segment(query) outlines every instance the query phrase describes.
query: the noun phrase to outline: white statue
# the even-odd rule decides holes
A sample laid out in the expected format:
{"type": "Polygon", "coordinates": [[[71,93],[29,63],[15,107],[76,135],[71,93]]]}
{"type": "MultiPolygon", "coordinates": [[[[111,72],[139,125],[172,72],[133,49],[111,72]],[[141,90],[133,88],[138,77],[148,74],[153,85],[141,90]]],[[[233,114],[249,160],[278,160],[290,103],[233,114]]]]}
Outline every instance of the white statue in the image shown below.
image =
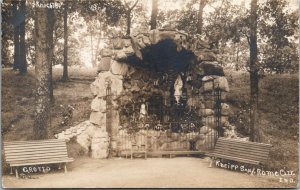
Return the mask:
{"type": "Polygon", "coordinates": [[[174,95],[177,102],[178,105],[181,95],[182,95],[182,91],[183,83],[180,75],[178,74],[177,78],[174,84],[174,88],[175,90],[174,95]]]}
{"type": "Polygon", "coordinates": [[[145,104],[141,104],[140,113],[139,119],[140,117],[140,119],[145,117],[147,113],[145,104]]]}

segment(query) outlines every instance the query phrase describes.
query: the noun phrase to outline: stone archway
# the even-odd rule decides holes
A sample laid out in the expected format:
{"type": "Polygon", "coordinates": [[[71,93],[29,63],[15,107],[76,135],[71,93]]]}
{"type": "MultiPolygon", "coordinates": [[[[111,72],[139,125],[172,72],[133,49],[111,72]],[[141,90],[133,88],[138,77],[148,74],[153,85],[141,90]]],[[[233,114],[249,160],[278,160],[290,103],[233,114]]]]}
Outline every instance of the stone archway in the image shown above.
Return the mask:
{"type": "MultiPolygon", "coordinates": [[[[91,86],[92,92],[95,98],[92,104],[92,112],[90,118],[90,122],[100,127],[109,130],[114,150],[116,147],[117,135],[120,124],[120,105],[134,99],[138,101],[144,97],[150,96],[156,94],[177,93],[173,87],[179,76],[182,80],[184,93],[188,95],[210,92],[213,88],[217,88],[223,91],[221,99],[225,101],[226,92],[230,91],[222,68],[218,63],[216,57],[217,51],[213,49],[205,42],[195,37],[191,37],[184,33],[173,30],[153,30],[146,33],[141,33],[135,36],[128,38],[120,38],[112,39],[109,47],[102,52],[102,59],[98,69],[99,73],[97,78],[91,86]],[[107,86],[105,82],[108,78],[111,82],[111,96],[113,97],[110,110],[103,111],[103,105],[107,105],[106,92],[107,86]],[[166,85],[166,81],[162,81],[166,75],[171,84],[166,85]],[[107,129],[108,125],[112,128],[107,129]],[[105,120],[109,118],[110,122],[105,120]]],[[[203,120],[204,123],[212,118],[211,114],[213,110],[209,103],[210,100],[203,100],[204,113],[201,113],[206,116],[203,120]]],[[[227,125],[229,131],[231,126],[227,123],[229,106],[223,102],[222,109],[221,125],[227,125]]],[[[189,104],[189,99],[186,103],[189,104]]],[[[136,105],[141,106],[141,103],[136,105]]]]}
{"type": "MultiPolygon", "coordinates": [[[[120,122],[120,106],[130,102],[132,99],[137,100],[144,96],[150,96],[153,94],[158,94],[169,97],[173,94],[173,98],[175,93],[188,95],[197,94],[201,95],[202,116],[204,124],[212,118],[213,109],[209,103],[210,99],[205,94],[211,92],[215,87],[222,91],[222,110],[221,123],[227,136],[235,136],[234,127],[228,123],[229,107],[225,102],[226,94],[229,90],[228,83],[222,68],[217,61],[217,50],[212,49],[209,44],[196,37],[192,37],[185,33],[173,30],[153,30],[126,38],[116,38],[111,40],[110,46],[102,51],[102,57],[101,62],[98,68],[99,73],[95,80],[91,85],[91,90],[94,97],[91,106],[92,111],[90,115],[90,119],[84,124],[73,127],[73,132],[83,126],[87,126],[81,133],[65,136],[71,132],[66,131],[63,135],[59,133],[59,138],[70,138],[77,135],[77,142],[87,149],[91,147],[92,153],[92,157],[99,158],[107,158],[110,149],[116,149],[116,144],[120,122]],[[177,90],[174,84],[178,81],[182,83],[181,89],[177,90]],[[165,81],[166,75],[169,83],[165,81]],[[109,86],[109,97],[107,90],[109,86]]],[[[186,104],[192,104],[189,98],[186,104]]]]}

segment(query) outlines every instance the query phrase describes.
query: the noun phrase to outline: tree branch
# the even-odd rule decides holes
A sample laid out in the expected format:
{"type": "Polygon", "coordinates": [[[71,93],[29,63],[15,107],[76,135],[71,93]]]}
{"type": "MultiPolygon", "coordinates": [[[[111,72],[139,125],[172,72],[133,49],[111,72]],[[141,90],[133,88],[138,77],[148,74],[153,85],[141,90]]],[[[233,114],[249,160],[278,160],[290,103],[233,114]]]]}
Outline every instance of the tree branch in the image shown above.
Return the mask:
{"type": "Polygon", "coordinates": [[[132,10],[137,4],[139,0],[136,0],[134,4],[130,7],[126,2],[126,0],[124,0],[124,4],[127,10],[125,11],[127,12],[131,12],[132,10]]]}
{"type": "Polygon", "coordinates": [[[129,9],[131,11],[137,4],[139,0],[136,0],[132,7],[129,9]]]}
{"type": "Polygon", "coordinates": [[[250,47],[250,38],[246,33],[245,35],[247,39],[248,44],[250,47]]]}
{"type": "MultiPolygon", "coordinates": [[[[126,8],[127,9],[129,10],[130,8],[128,4],[127,5],[126,0],[123,1],[126,8]]],[[[127,11],[127,10],[126,9],[126,11],[127,11]]]]}

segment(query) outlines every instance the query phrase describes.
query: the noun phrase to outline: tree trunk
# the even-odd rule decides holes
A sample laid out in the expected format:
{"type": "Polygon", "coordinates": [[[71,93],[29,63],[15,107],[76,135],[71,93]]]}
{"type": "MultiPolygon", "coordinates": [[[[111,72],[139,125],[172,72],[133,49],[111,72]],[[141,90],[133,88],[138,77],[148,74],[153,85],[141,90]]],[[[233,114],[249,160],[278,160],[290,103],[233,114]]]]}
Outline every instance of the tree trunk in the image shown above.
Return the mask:
{"type": "MultiPolygon", "coordinates": [[[[19,65],[19,70],[20,74],[26,74],[27,72],[27,68],[26,53],[25,36],[25,17],[24,20],[20,25],[19,27],[20,35],[19,52],[20,59],[19,57],[19,61],[20,61],[18,65],[19,65]]],[[[26,2],[25,0],[20,2],[21,3],[20,7],[20,11],[24,11],[25,13],[26,7],[26,2]]]]}
{"type": "Polygon", "coordinates": [[[250,140],[253,141],[260,141],[259,129],[256,122],[257,118],[258,105],[259,81],[258,71],[259,71],[258,65],[257,60],[258,62],[257,55],[257,17],[258,19],[257,12],[258,5],[257,4],[257,0],[252,0],[251,3],[251,13],[250,17],[251,21],[250,30],[250,140]]]}
{"type": "MultiPolygon", "coordinates": [[[[96,67],[97,65],[97,57],[98,53],[101,40],[101,32],[100,30],[99,35],[97,41],[97,43],[95,49],[94,57],[93,62],[94,60],[93,64],[94,63],[96,67]]],[[[100,23],[100,29],[101,27],[101,21],[100,23]]]]}
{"type": "Polygon", "coordinates": [[[126,35],[128,35],[129,36],[131,32],[131,11],[127,11],[126,13],[127,23],[127,30],[126,35]]]}
{"type": "Polygon", "coordinates": [[[65,1],[64,14],[64,55],[63,72],[62,81],[66,82],[68,79],[68,26],[67,22],[68,12],[67,14],[68,3],[69,2],[65,1]]]}
{"type": "MultiPolygon", "coordinates": [[[[14,28],[14,57],[13,55],[14,59],[13,68],[15,70],[19,69],[20,55],[20,42],[19,37],[20,29],[20,25],[15,25],[14,28]]],[[[16,17],[17,15],[18,9],[17,11],[18,2],[16,1],[11,2],[13,3],[13,17],[16,17]]]]}
{"type": "Polygon", "coordinates": [[[139,0],[136,0],[134,4],[130,7],[129,6],[126,2],[125,0],[125,7],[126,7],[125,11],[127,22],[127,28],[126,35],[127,35],[129,36],[131,32],[131,12],[136,6],[139,0]]]}
{"type": "Polygon", "coordinates": [[[91,49],[91,57],[92,67],[95,68],[97,66],[95,62],[94,61],[94,53],[93,38],[93,34],[91,31],[90,35],[91,49]]]}
{"type": "Polygon", "coordinates": [[[50,62],[49,68],[50,78],[49,88],[50,94],[49,93],[50,101],[53,105],[54,103],[53,85],[52,69],[54,60],[54,53],[53,55],[54,49],[54,27],[56,20],[55,13],[54,15],[54,10],[52,10],[48,9],[48,13],[49,29],[48,35],[49,45],[50,50],[48,56],[49,56],[48,58],[50,62]]]}
{"type": "Polygon", "coordinates": [[[236,59],[237,64],[239,60],[240,46],[240,41],[237,45],[236,59]]]}
{"type": "Polygon", "coordinates": [[[156,29],[157,27],[157,22],[158,6],[158,0],[152,0],[152,6],[151,21],[151,30],[156,29]]]}
{"type": "MultiPolygon", "coordinates": [[[[48,19],[48,13],[47,9],[43,8],[36,7],[35,27],[36,42],[35,73],[37,81],[36,98],[35,118],[34,125],[34,131],[33,131],[35,139],[44,139],[48,138],[47,131],[49,124],[50,100],[50,93],[49,86],[51,79],[50,71],[49,67],[51,67],[51,60],[49,60],[49,53],[51,50],[49,42],[49,31],[50,29],[48,19]]],[[[53,11],[53,9],[49,9],[49,11],[53,11]]]]}
{"type": "Polygon", "coordinates": [[[204,8],[206,5],[206,0],[200,0],[199,5],[198,17],[197,26],[197,32],[198,34],[202,34],[203,22],[203,12],[204,8]]]}

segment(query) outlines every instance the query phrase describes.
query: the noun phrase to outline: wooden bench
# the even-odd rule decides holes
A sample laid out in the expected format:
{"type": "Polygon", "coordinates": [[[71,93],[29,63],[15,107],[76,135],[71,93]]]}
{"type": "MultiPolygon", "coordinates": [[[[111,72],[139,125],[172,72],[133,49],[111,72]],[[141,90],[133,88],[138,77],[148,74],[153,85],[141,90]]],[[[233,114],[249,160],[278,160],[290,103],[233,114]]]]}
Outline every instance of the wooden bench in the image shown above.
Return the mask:
{"type": "Polygon", "coordinates": [[[47,140],[22,141],[4,142],[4,153],[6,162],[10,165],[11,169],[11,174],[14,166],[17,179],[18,177],[18,170],[17,170],[19,166],[25,166],[36,165],[47,164],[64,163],[64,169],[66,174],[67,170],[66,163],[74,161],[74,159],[68,157],[67,153],[67,149],[65,140],[61,139],[51,139],[47,140]]]}
{"type": "Polygon", "coordinates": [[[146,160],[147,158],[147,150],[146,145],[141,145],[139,148],[137,145],[133,144],[130,150],[125,150],[121,151],[121,155],[125,155],[126,159],[130,154],[130,158],[133,159],[135,153],[136,154],[142,154],[146,160]]]}
{"type": "Polygon", "coordinates": [[[251,142],[247,141],[243,141],[235,139],[231,139],[220,137],[218,139],[214,149],[213,152],[206,154],[212,158],[210,165],[210,167],[212,167],[213,161],[217,158],[218,158],[240,162],[249,164],[258,165],[264,164],[267,160],[269,155],[270,148],[273,146],[269,144],[251,142]]]}
{"type": "Polygon", "coordinates": [[[177,151],[159,151],[149,152],[148,155],[169,155],[169,158],[173,157],[171,156],[182,155],[204,155],[204,152],[202,151],[195,151],[181,150],[183,151],[177,150],[179,151],[175,150],[177,151]]]}

